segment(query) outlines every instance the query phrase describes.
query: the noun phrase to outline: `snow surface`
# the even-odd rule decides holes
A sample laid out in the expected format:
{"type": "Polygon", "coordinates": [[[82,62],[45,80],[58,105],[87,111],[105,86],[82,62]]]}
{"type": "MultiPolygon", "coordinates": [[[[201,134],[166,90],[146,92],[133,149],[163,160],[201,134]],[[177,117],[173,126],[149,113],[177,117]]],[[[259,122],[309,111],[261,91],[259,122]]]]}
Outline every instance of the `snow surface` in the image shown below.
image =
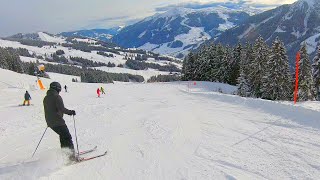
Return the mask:
{"type": "Polygon", "coordinates": [[[225,23],[223,24],[219,24],[218,30],[223,31],[227,30],[228,29],[233,28],[235,26],[232,22],[228,21],[228,18],[230,18],[229,15],[221,11],[218,11],[218,14],[221,19],[225,20],[225,23]]]}
{"type": "Polygon", "coordinates": [[[287,31],[282,30],[281,27],[276,27],[278,28],[274,31],[276,32],[283,33],[287,31]]]}
{"type": "Polygon", "coordinates": [[[140,75],[144,77],[145,81],[146,81],[152,77],[152,76],[156,76],[161,74],[162,75],[167,75],[171,72],[166,72],[160,71],[153,69],[149,68],[148,70],[134,70],[125,68],[115,67],[109,67],[103,66],[105,67],[95,67],[94,69],[102,70],[103,71],[113,73],[126,73],[136,75],[140,75]]]}
{"type": "Polygon", "coordinates": [[[310,54],[316,51],[316,50],[318,46],[318,40],[316,40],[320,37],[320,33],[318,34],[317,34],[308,38],[303,42],[301,44],[302,46],[304,42],[305,43],[307,44],[307,50],[308,54],[310,54]]]}
{"type": "MultiPolygon", "coordinates": [[[[76,119],[78,138],[80,149],[86,149],[98,144],[98,150],[91,155],[100,153],[107,149],[108,155],[101,158],[69,166],[65,165],[64,157],[60,151],[58,137],[52,130],[48,130],[34,158],[31,156],[46,126],[44,118],[42,102],[46,92],[39,90],[29,90],[32,97],[31,103],[35,106],[25,107],[17,107],[22,102],[25,89],[35,82],[35,77],[23,75],[0,69],[0,114],[1,118],[0,135],[0,179],[184,179],[318,179],[320,175],[320,143],[319,102],[314,102],[293,107],[292,103],[274,102],[258,99],[244,98],[233,95],[212,92],[209,87],[219,87],[223,90],[228,89],[226,85],[199,82],[188,89],[188,82],[139,84],[130,83],[120,84],[97,84],[71,83],[69,77],[59,80],[63,85],[67,84],[69,88],[69,93],[61,93],[67,108],[75,109],[77,113],[76,119]],[[101,98],[97,98],[95,93],[96,87],[104,86],[107,94],[101,98]]],[[[72,135],[74,137],[73,121],[70,116],[64,117],[72,135]]],[[[52,80],[43,79],[43,83],[47,87],[52,80]]]]}
{"type": "Polygon", "coordinates": [[[38,34],[41,40],[43,41],[57,43],[65,43],[66,41],[62,38],[54,36],[49,35],[43,32],[38,32],[38,34]]]}

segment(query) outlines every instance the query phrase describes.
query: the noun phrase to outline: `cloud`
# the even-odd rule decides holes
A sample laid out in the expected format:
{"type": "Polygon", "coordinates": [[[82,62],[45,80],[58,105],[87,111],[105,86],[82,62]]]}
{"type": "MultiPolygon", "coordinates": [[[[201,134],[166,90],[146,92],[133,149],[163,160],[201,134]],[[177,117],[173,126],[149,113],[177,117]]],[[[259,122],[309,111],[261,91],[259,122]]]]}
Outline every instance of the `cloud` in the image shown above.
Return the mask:
{"type": "Polygon", "coordinates": [[[114,21],[127,19],[130,17],[128,16],[115,16],[117,17],[112,17],[102,18],[94,20],[94,21],[98,22],[105,21],[114,21]]]}

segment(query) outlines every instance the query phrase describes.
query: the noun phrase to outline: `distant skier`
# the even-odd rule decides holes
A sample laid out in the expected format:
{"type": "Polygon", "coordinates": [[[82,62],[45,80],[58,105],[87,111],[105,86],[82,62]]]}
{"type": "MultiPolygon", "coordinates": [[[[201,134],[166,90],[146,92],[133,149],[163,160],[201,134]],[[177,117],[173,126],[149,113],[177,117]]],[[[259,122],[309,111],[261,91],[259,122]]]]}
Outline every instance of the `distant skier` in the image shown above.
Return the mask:
{"type": "Polygon", "coordinates": [[[98,87],[97,92],[98,97],[100,97],[100,92],[101,92],[99,88],[98,87]]]}
{"type": "Polygon", "coordinates": [[[27,101],[28,104],[26,105],[30,106],[30,102],[31,98],[30,93],[29,95],[28,91],[26,91],[24,96],[24,100],[23,105],[24,107],[27,101]]]}
{"type": "Polygon", "coordinates": [[[64,86],[65,92],[67,92],[67,86],[66,85],[64,86]]]}
{"type": "Polygon", "coordinates": [[[73,117],[77,113],[73,110],[69,110],[64,107],[64,104],[62,99],[60,95],[59,94],[61,91],[61,87],[60,83],[56,82],[52,82],[50,85],[50,89],[47,91],[47,95],[45,97],[43,101],[45,116],[46,121],[48,126],[60,136],[60,140],[61,148],[65,148],[69,150],[68,154],[70,160],[76,160],[75,155],[74,147],[73,143],[72,138],[68,129],[63,118],[63,114],[73,115],[73,117]]]}
{"type": "Polygon", "coordinates": [[[100,90],[102,94],[105,94],[104,88],[102,87],[101,86],[100,90]]]}

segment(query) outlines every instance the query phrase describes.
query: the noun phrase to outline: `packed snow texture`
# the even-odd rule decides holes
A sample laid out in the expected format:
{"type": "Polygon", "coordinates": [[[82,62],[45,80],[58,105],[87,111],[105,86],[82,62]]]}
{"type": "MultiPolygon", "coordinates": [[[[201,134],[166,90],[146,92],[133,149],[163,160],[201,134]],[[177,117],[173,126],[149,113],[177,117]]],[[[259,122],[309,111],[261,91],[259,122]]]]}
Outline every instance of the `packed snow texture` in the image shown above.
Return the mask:
{"type": "MultiPolygon", "coordinates": [[[[295,106],[290,102],[275,102],[264,100],[239,97],[231,94],[237,88],[223,84],[199,82],[153,83],[149,84],[120,83],[112,84],[97,84],[71,83],[70,77],[59,78],[60,83],[69,87],[69,93],[61,92],[66,107],[77,111],[76,121],[79,145],[80,149],[85,150],[97,144],[98,150],[88,156],[108,150],[108,155],[97,159],[69,166],[65,165],[66,161],[60,150],[58,137],[52,130],[48,130],[34,158],[31,156],[46,126],[42,102],[46,92],[31,88],[37,78],[0,69],[0,114],[1,118],[0,135],[0,179],[160,179],[318,179],[320,175],[320,139],[319,102],[302,103],[295,106]],[[30,92],[33,106],[27,107],[19,107],[23,100],[23,94],[27,88],[30,92]],[[106,89],[106,94],[100,98],[96,97],[95,89],[102,86],[106,89]],[[212,92],[220,89],[225,93],[212,92]]],[[[65,119],[74,140],[73,118],[65,115],[65,119]]],[[[44,86],[48,87],[49,83],[55,79],[43,79],[44,86]]]]}

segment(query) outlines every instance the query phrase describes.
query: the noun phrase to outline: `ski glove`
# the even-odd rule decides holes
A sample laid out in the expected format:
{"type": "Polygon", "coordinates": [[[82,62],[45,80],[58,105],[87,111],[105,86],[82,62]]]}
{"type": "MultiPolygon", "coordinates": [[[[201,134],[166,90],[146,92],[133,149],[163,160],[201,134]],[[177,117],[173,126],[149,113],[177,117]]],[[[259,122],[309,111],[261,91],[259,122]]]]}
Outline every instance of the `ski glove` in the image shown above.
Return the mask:
{"type": "Polygon", "coordinates": [[[71,110],[71,115],[74,115],[72,116],[76,115],[76,114],[75,110],[71,110]]]}

